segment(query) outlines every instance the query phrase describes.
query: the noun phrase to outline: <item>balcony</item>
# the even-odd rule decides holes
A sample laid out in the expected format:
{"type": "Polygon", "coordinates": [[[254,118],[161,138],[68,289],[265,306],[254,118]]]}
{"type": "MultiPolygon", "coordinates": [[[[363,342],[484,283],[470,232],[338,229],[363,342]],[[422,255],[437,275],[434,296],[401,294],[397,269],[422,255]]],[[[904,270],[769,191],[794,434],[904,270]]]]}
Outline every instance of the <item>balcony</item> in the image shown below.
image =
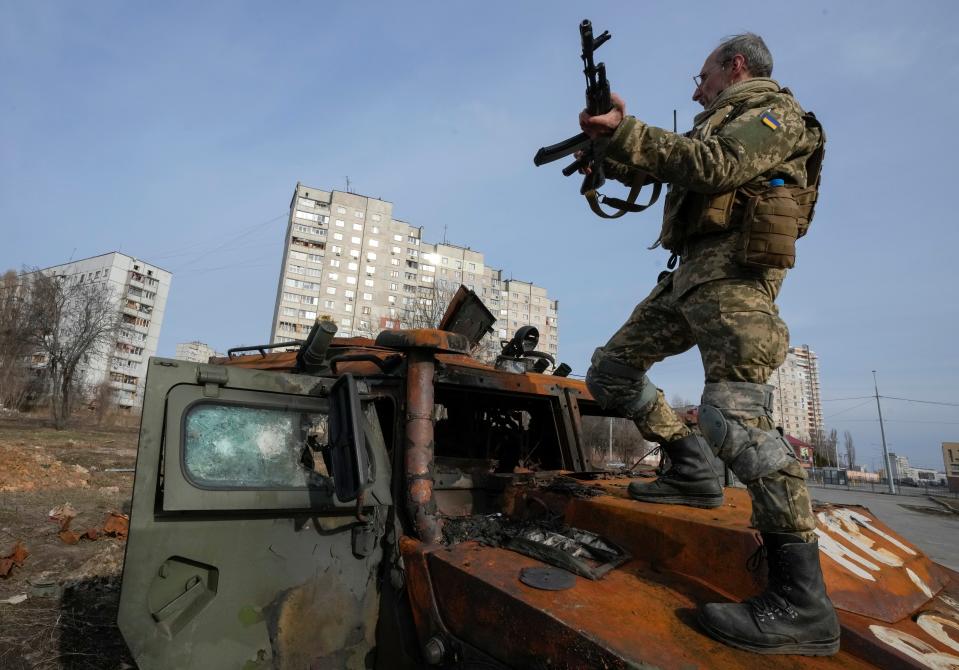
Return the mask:
{"type": "Polygon", "coordinates": [[[142,363],[143,359],[142,355],[129,352],[119,351],[114,351],[114,358],[133,362],[138,364],[142,363]]]}
{"type": "Polygon", "coordinates": [[[154,299],[143,295],[138,296],[134,295],[128,293],[127,298],[136,301],[142,305],[151,307],[155,305],[154,299]]]}

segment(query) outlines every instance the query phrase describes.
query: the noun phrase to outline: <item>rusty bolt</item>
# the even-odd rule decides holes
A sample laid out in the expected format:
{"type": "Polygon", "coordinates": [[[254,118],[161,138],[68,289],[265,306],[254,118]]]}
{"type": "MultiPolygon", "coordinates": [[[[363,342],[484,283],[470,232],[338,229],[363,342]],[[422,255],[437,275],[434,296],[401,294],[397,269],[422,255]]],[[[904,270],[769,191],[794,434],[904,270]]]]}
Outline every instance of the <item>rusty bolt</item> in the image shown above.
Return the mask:
{"type": "Polygon", "coordinates": [[[445,646],[442,639],[437,636],[433,636],[424,644],[424,656],[427,663],[431,665],[438,665],[443,662],[446,652],[445,646]]]}

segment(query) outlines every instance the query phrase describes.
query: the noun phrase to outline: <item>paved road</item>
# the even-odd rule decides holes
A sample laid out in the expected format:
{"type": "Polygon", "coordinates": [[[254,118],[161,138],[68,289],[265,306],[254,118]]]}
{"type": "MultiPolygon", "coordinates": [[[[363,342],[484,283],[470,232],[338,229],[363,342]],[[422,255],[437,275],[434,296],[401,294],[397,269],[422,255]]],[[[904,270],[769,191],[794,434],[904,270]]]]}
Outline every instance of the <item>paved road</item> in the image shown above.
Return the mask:
{"type": "Polygon", "coordinates": [[[959,515],[946,516],[907,509],[904,505],[938,508],[936,503],[919,497],[903,496],[818,487],[812,485],[809,492],[815,501],[863,505],[891,528],[918,547],[933,560],[959,572],[959,515]]]}

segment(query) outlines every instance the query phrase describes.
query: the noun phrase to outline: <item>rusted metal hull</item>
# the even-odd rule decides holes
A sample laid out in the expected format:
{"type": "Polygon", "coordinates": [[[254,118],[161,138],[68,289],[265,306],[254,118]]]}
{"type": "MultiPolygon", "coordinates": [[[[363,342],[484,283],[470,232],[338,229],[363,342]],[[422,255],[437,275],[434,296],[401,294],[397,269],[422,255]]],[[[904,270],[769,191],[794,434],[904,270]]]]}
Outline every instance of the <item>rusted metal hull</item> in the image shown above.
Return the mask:
{"type": "MultiPolygon", "coordinates": [[[[411,573],[410,592],[420,592],[421,602],[435,603],[436,614],[452,636],[478,648],[495,651],[495,658],[512,667],[623,667],[754,668],[759,657],[721,645],[698,628],[694,611],[705,602],[743,599],[761,591],[766,583],[763,571],[750,572],[745,565],[758,546],[757,533],[749,527],[750,502],[745,491],[729,488],[725,506],[712,510],[640,503],[624,498],[625,480],[607,480],[599,484],[612,495],[584,499],[519,488],[507,493],[503,508],[521,516],[525,508],[563,513],[565,523],[603,535],[630,551],[635,559],[596,582],[577,577],[574,588],[559,592],[534,590],[518,581],[521,568],[543,565],[532,558],[470,542],[440,550],[410,541],[403,552],[428,566],[430,598],[411,573]]],[[[776,657],[775,668],[948,668],[959,662],[959,584],[956,574],[934,563],[862,508],[832,506],[819,509],[823,571],[828,590],[838,609],[843,630],[841,654],[831,658],[776,657]],[[874,581],[850,571],[844,560],[866,568],[874,581]],[[835,519],[853,520],[858,534],[848,526],[835,527],[835,519]],[[878,567],[874,570],[850,557],[854,554],[878,567]],[[932,637],[926,629],[935,631],[956,646],[932,637]],[[864,549],[883,556],[884,564],[864,549]],[[831,542],[847,548],[837,552],[831,542]]]]}

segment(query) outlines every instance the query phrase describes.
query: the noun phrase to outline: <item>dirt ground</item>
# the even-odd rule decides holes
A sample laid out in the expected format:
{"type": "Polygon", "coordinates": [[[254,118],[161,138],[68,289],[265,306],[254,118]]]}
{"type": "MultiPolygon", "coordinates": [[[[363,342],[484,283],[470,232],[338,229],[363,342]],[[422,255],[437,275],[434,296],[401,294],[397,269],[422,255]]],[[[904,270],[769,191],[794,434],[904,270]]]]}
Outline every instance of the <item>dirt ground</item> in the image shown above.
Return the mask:
{"type": "Polygon", "coordinates": [[[96,540],[82,538],[74,544],[66,544],[59,535],[61,525],[49,519],[50,511],[67,504],[77,511],[68,528],[79,535],[90,529],[101,529],[112,513],[128,513],[133,481],[133,472],[108,472],[109,469],[131,469],[135,464],[137,435],[135,428],[83,426],[54,431],[45,418],[0,412],[0,558],[10,555],[18,541],[29,553],[21,565],[14,565],[7,578],[0,577],[0,667],[6,670],[68,668],[135,668],[115,624],[124,547],[124,537],[113,537],[100,533],[96,540]]]}

